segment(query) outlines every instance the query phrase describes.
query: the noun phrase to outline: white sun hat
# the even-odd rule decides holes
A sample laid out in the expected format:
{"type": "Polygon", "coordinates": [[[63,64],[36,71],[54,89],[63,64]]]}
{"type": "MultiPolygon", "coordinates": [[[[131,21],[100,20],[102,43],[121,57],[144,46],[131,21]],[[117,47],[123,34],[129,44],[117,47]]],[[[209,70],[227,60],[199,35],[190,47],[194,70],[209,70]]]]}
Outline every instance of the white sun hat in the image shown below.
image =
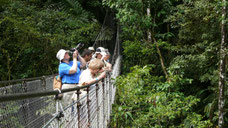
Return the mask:
{"type": "Polygon", "coordinates": [[[60,49],[57,54],[56,56],[58,60],[59,58],[61,64],[61,61],[64,57],[66,52],[69,52],[63,49],[60,49]]]}
{"type": "Polygon", "coordinates": [[[101,47],[99,47],[96,49],[96,53],[100,53],[102,56],[106,56],[107,54],[105,48],[101,47]]]}
{"type": "Polygon", "coordinates": [[[94,51],[96,50],[92,47],[89,47],[88,50],[94,51]]]}

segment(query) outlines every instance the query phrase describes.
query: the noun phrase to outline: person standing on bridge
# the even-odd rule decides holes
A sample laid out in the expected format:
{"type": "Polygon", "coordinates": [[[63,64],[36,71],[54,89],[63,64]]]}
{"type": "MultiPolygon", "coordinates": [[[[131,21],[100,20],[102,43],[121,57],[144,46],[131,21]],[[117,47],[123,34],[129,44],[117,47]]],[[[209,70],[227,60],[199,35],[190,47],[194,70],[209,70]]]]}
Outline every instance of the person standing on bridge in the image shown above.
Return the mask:
{"type": "MultiPolygon", "coordinates": [[[[83,68],[86,64],[85,60],[80,56],[78,51],[76,49],[73,53],[73,59],[71,62],[70,59],[69,51],[63,50],[65,49],[60,49],[57,54],[56,57],[60,60],[59,69],[58,67],[59,74],[62,80],[62,89],[64,89],[73,88],[77,86],[79,82],[79,78],[81,73],[80,68],[83,68]]],[[[68,104],[72,103],[73,99],[73,94],[75,93],[73,90],[72,92],[68,92],[63,94],[63,103],[67,105],[68,104]]]]}
{"type": "Polygon", "coordinates": [[[84,49],[82,53],[82,56],[83,58],[86,62],[86,67],[85,65],[84,69],[88,68],[88,65],[92,57],[92,53],[93,54],[91,50],[85,49],[84,49]]]}
{"type": "Polygon", "coordinates": [[[110,60],[109,59],[111,55],[108,49],[105,49],[106,55],[104,58],[105,61],[109,63],[110,63],[110,60]]]}
{"type": "Polygon", "coordinates": [[[95,49],[92,47],[88,47],[88,51],[89,49],[92,53],[93,55],[95,53],[95,49]]]}
{"type": "Polygon", "coordinates": [[[84,71],[82,73],[80,77],[80,78],[79,82],[80,86],[88,85],[96,82],[100,80],[106,76],[106,72],[103,70],[104,66],[103,60],[102,62],[100,59],[94,59],[94,60],[90,62],[88,68],[84,71]]]}
{"type": "Polygon", "coordinates": [[[111,56],[107,54],[111,54],[109,52],[107,53],[108,50],[102,47],[98,47],[96,50],[95,54],[95,58],[99,59],[103,61],[105,66],[104,69],[105,70],[111,72],[112,70],[112,65],[106,61],[109,57],[107,56],[111,56]]]}

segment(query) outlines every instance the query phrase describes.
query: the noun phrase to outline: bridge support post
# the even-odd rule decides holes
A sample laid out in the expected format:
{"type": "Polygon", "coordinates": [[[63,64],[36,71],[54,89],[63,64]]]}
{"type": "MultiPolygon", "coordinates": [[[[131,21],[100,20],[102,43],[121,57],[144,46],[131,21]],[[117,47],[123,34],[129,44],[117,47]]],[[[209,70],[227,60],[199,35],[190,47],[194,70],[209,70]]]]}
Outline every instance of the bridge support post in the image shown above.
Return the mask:
{"type": "Polygon", "coordinates": [[[97,128],[99,128],[99,108],[100,108],[98,100],[99,96],[98,98],[98,93],[99,87],[97,82],[96,87],[96,99],[97,111],[96,109],[97,113],[96,111],[97,115],[97,128]]]}
{"type": "MultiPolygon", "coordinates": [[[[112,85],[112,81],[110,80],[111,78],[109,80],[109,99],[110,105],[109,103],[110,107],[109,105],[110,109],[110,114],[111,116],[112,108],[112,95],[113,91],[112,93],[113,86],[112,85]]],[[[109,77],[110,77],[110,76],[109,75],[109,77]]]]}
{"type": "MultiPolygon", "coordinates": [[[[59,108],[58,110],[59,106],[59,100],[56,100],[56,113],[59,113],[59,108]]],[[[60,125],[60,120],[58,118],[57,120],[57,127],[60,127],[59,123],[60,125]]]]}
{"type": "Polygon", "coordinates": [[[77,99],[78,103],[77,101],[77,106],[78,120],[78,128],[82,127],[81,126],[80,117],[80,108],[81,104],[79,100],[81,98],[79,97],[81,92],[79,91],[81,90],[77,90],[77,99]]]}
{"type": "Polygon", "coordinates": [[[103,123],[103,128],[104,128],[105,124],[105,82],[107,81],[103,79],[102,82],[102,89],[103,103],[103,108],[102,106],[103,110],[103,120],[102,123],[103,121],[102,125],[103,123]]]}
{"type": "Polygon", "coordinates": [[[107,122],[106,126],[108,126],[109,122],[110,118],[109,120],[110,114],[110,94],[109,96],[110,91],[109,80],[110,76],[109,78],[110,75],[108,74],[106,78],[107,78],[106,83],[106,98],[107,96],[106,101],[106,109],[107,107],[106,111],[107,115],[106,124],[107,122]]]}
{"type": "Polygon", "coordinates": [[[46,89],[46,81],[45,76],[42,76],[41,80],[42,82],[41,83],[45,91],[46,89]]]}
{"type": "Polygon", "coordinates": [[[89,99],[89,95],[90,87],[88,87],[87,90],[87,103],[88,117],[88,122],[87,127],[90,128],[91,123],[90,114],[90,104],[91,100],[89,99]]]}
{"type": "Polygon", "coordinates": [[[63,117],[64,119],[62,120],[65,120],[65,116],[63,116],[67,114],[65,113],[63,107],[61,103],[61,100],[56,97],[55,101],[56,103],[56,112],[57,116],[55,117],[57,121],[57,126],[55,127],[59,127],[58,128],[62,126],[60,126],[61,122],[61,118],[63,117]]]}

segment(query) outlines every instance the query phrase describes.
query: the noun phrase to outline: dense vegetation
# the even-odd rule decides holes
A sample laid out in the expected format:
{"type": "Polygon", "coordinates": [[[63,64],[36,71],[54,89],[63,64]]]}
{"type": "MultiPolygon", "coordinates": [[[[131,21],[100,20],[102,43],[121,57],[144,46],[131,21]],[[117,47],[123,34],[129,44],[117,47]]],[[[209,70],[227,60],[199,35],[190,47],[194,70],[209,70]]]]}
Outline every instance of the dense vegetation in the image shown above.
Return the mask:
{"type": "MultiPolygon", "coordinates": [[[[187,127],[206,128],[218,126],[218,93],[219,69],[221,34],[221,29],[222,1],[214,0],[105,0],[101,1],[91,0],[87,1],[79,0],[51,1],[53,0],[34,0],[30,1],[20,0],[13,1],[5,0],[0,0],[0,49],[0,80],[6,80],[38,76],[51,74],[57,71],[58,60],[56,61],[55,54],[59,48],[69,48],[74,46],[79,42],[83,42],[88,46],[92,44],[100,29],[105,14],[104,10],[108,8],[114,12],[121,29],[121,38],[123,51],[122,76],[119,77],[116,83],[117,91],[116,103],[113,108],[113,112],[111,126],[117,128],[124,127],[181,127],[187,127]]],[[[225,127],[228,127],[228,105],[226,100],[224,109],[225,113],[224,117],[225,127]]],[[[226,86],[225,91],[225,100],[227,99],[228,90],[226,86]]],[[[228,31],[227,23],[225,27],[228,31]]]]}
{"type": "MultiPolygon", "coordinates": [[[[58,62],[55,56],[57,52],[60,48],[64,48],[69,49],[72,47],[76,46],[77,43],[82,42],[85,44],[85,48],[92,44],[100,28],[100,23],[94,18],[94,14],[90,12],[85,10],[82,6],[82,1],[64,1],[60,2],[44,0],[36,0],[28,1],[20,0],[12,1],[7,0],[1,1],[0,14],[0,59],[1,63],[0,68],[0,80],[8,80],[15,79],[38,76],[47,75],[52,74],[57,72],[57,68],[58,62]]],[[[96,3],[92,1],[90,1],[91,6],[93,6],[92,2],[96,8],[96,3]]]]}
{"type": "MultiPolygon", "coordinates": [[[[118,88],[117,95],[117,100],[113,112],[113,117],[112,126],[115,127],[175,127],[194,127],[201,128],[214,127],[218,126],[218,102],[219,58],[221,38],[221,19],[222,1],[212,0],[213,1],[203,0],[159,0],[141,1],[133,0],[129,1],[123,0],[106,0],[104,4],[116,10],[116,16],[119,20],[122,29],[123,63],[123,74],[118,80],[116,84],[118,88]]],[[[225,127],[228,127],[228,115],[225,113],[225,127]]],[[[226,101],[225,108],[225,112],[227,112],[228,105],[226,101]]],[[[228,91],[225,87],[226,100],[228,91]]],[[[225,29],[228,30],[227,24],[225,29]]]]}

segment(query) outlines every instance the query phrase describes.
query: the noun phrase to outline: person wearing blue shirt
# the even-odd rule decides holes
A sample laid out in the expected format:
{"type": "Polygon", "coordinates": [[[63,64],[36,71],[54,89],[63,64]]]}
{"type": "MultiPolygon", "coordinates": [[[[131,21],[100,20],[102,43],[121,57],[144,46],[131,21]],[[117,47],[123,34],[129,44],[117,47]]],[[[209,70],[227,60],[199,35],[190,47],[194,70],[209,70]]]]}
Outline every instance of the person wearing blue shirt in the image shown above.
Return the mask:
{"type": "Polygon", "coordinates": [[[70,63],[66,63],[64,62],[59,65],[59,72],[60,76],[62,79],[62,83],[65,84],[78,84],[80,73],[81,75],[80,68],[80,63],[81,62],[77,61],[77,68],[75,73],[71,74],[70,75],[70,70],[73,66],[74,62],[73,64],[73,61],[68,62],[70,63]]]}
{"type": "MultiPolygon", "coordinates": [[[[73,88],[77,86],[79,82],[79,78],[81,73],[80,68],[83,68],[86,64],[85,60],[80,56],[77,50],[74,51],[73,55],[73,59],[74,60],[70,61],[70,57],[69,52],[63,49],[60,49],[57,54],[56,56],[59,60],[60,62],[58,70],[59,70],[59,74],[62,80],[62,89],[64,89],[73,88]]],[[[75,99],[75,93],[73,90],[72,92],[68,92],[63,94],[63,100],[64,104],[68,105],[68,104],[72,103],[73,99],[75,99]]]]}

